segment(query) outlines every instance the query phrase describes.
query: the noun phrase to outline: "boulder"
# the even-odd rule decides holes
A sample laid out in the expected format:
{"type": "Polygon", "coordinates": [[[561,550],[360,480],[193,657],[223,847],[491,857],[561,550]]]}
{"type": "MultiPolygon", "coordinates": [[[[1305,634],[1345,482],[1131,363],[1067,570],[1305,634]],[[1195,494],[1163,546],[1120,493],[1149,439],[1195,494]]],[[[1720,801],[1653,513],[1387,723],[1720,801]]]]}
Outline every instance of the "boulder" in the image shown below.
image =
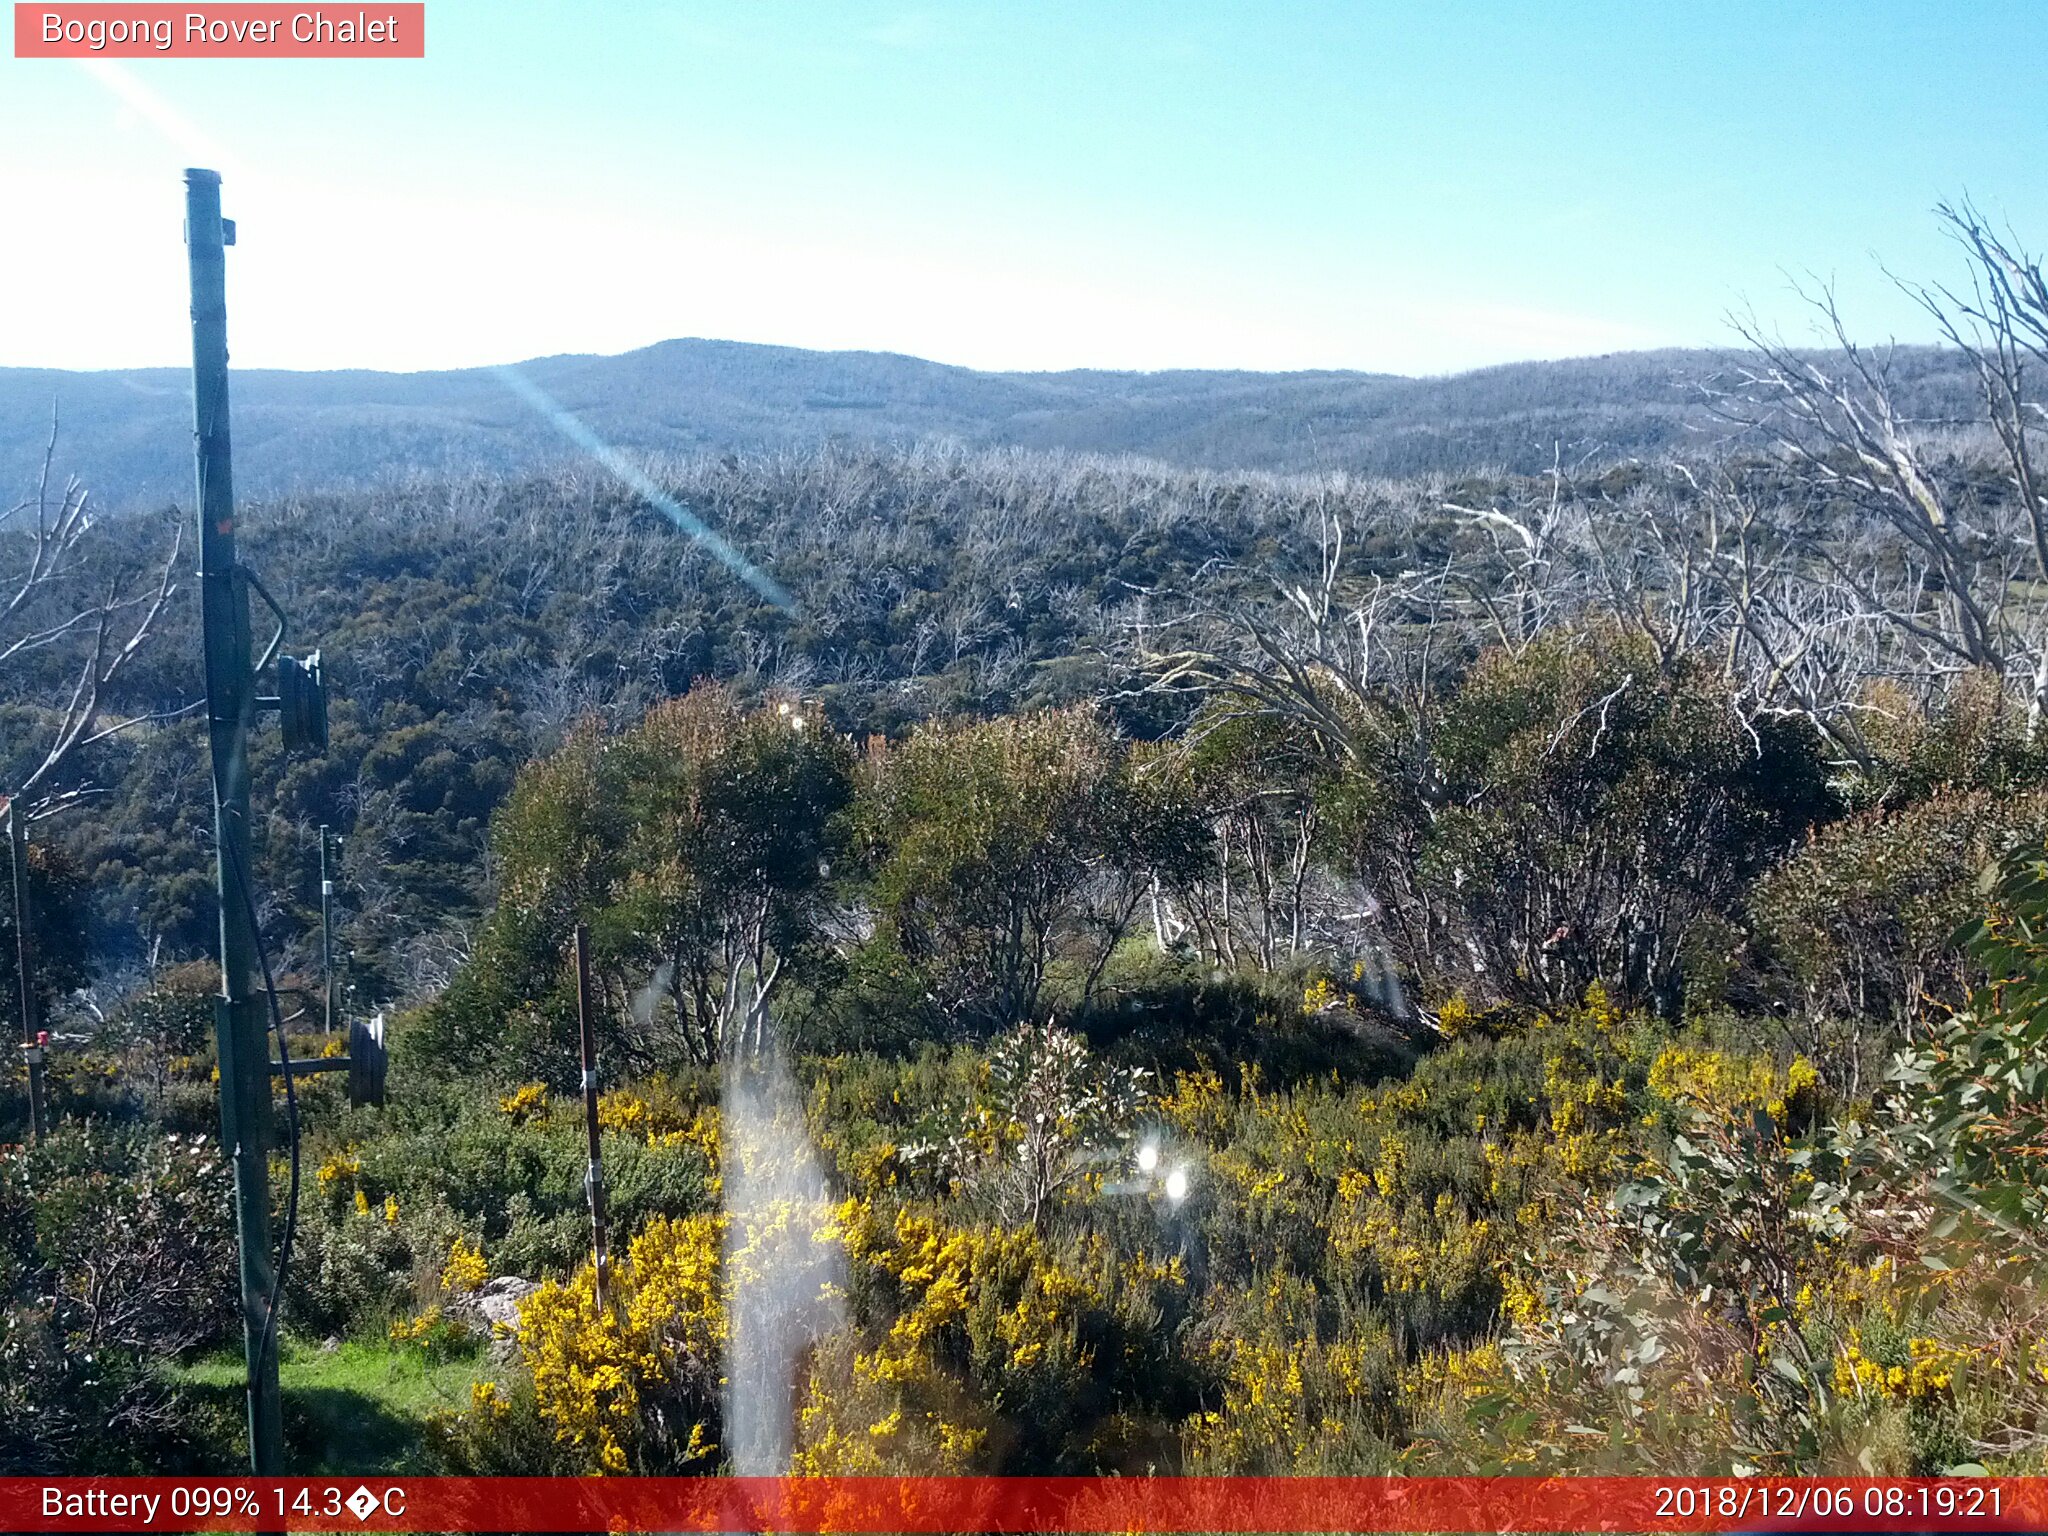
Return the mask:
{"type": "Polygon", "coordinates": [[[539,1288],[538,1282],[515,1276],[498,1276],[487,1281],[478,1291],[460,1299],[453,1307],[476,1332],[489,1340],[494,1358],[509,1359],[516,1350],[515,1337],[519,1319],[518,1310],[521,1302],[539,1288]]]}

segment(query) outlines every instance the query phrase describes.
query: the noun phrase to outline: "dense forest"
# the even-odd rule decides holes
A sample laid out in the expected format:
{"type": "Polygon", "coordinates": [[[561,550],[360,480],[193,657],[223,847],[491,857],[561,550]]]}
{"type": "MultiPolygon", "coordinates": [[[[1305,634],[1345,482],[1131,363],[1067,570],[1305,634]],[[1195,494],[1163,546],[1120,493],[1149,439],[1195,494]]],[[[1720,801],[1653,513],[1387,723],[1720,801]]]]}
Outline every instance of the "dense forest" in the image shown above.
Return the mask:
{"type": "MultiPolygon", "coordinates": [[[[339,1050],[320,1030],[318,829],[340,835],[335,907],[345,1010],[392,1019],[389,1103],[351,1107],[332,1078],[301,1085],[275,1195],[296,1213],[283,1310],[288,1431],[297,1468],[585,1472],[2039,1471],[2048,1446],[2038,1042],[2048,1010],[2048,494],[2037,480],[2048,307],[2038,270],[1963,209],[1948,214],[1981,276],[1937,370],[1978,390],[1971,423],[1919,419],[1926,358],[1754,347],[1709,400],[1721,448],[1627,459],[1554,450],[1535,471],[1272,473],[1012,448],[815,446],[649,460],[659,486],[789,592],[775,604],[597,466],[473,472],[262,501],[242,510],[243,555],[324,658],[335,699],[328,750],[298,759],[258,737],[258,915],[297,1055],[339,1050]],[[601,1304],[590,1257],[572,934],[588,930],[614,1263],[601,1304]]],[[[218,918],[190,551],[176,510],[95,520],[86,491],[45,473],[0,534],[0,775],[25,817],[56,1130],[0,1155],[0,1464],[25,1471],[228,1467],[242,1455],[232,1247],[211,1034],[218,918]]],[[[20,1066],[0,1110],[24,1139],[20,1066]]]]}

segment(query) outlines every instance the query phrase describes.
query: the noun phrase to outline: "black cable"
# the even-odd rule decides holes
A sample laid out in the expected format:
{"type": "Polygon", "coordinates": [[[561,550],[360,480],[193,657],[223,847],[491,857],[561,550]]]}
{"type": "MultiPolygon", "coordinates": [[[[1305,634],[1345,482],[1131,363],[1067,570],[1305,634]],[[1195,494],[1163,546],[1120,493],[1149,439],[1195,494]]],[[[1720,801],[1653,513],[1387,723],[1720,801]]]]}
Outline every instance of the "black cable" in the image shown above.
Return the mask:
{"type": "Polygon", "coordinates": [[[289,1171],[285,1223],[266,1306],[265,1331],[254,1368],[260,1371],[276,1347],[278,1313],[295,1238],[300,1186],[300,1127],[295,1087],[282,1015],[266,952],[260,934],[250,883],[230,839],[223,844],[242,900],[264,984],[269,1013],[283,1068],[289,1133],[289,1171]]]}

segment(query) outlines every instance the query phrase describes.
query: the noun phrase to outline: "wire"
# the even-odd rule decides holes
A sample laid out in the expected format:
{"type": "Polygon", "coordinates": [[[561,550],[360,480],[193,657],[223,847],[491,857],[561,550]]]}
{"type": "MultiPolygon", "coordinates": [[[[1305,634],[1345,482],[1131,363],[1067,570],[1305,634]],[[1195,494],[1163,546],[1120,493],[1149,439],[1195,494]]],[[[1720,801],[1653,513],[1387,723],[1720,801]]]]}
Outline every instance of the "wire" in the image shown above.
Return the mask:
{"type": "Polygon", "coordinates": [[[265,1329],[254,1368],[260,1372],[276,1348],[278,1315],[296,1232],[300,1185],[300,1125],[295,1087],[281,1009],[257,919],[250,883],[231,838],[223,842],[244,908],[262,976],[269,1013],[283,1068],[289,1132],[289,1171],[285,1223],[265,1310],[265,1329]]]}

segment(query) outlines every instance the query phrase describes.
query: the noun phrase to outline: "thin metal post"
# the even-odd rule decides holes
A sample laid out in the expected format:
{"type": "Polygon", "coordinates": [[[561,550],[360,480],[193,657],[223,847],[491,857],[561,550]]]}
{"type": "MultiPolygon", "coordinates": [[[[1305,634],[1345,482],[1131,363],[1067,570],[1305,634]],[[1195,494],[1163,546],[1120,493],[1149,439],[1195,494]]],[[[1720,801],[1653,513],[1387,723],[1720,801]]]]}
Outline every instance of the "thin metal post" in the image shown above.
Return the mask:
{"type": "Polygon", "coordinates": [[[336,980],[333,961],[331,903],[333,888],[329,867],[330,832],[326,823],[319,827],[320,844],[319,849],[321,908],[321,939],[324,997],[324,1029],[330,1036],[336,1028],[336,980]]]}
{"type": "Polygon", "coordinates": [[[191,301],[196,470],[205,674],[215,799],[222,992],[216,1011],[223,1139],[233,1163],[245,1348],[250,1459],[256,1475],[279,1475],[284,1461],[277,1360],[270,1311],[273,1274],[268,1168],[272,1112],[268,1045],[252,917],[248,736],[257,701],[251,657],[248,583],[237,563],[229,422],[224,247],[232,238],[221,216],[219,174],[191,168],[186,171],[186,221],[191,301]]]}
{"type": "Polygon", "coordinates": [[[17,944],[17,972],[22,1050],[27,1069],[31,1141],[39,1142],[48,1131],[43,1041],[38,1029],[34,988],[33,916],[30,896],[25,813],[18,799],[10,797],[5,803],[9,837],[12,908],[17,944]]]}
{"type": "Polygon", "coordinates": [[[581,1084],[585,1107],[587,1139],[587,1161],[585,1183],[593,1230],[595,1299],[600,1313],[606,1309],[608,1293],[608,1250],[604,1184],[602,1173],[593,1004],[588,951],[589,942],[587,925],[578,923],[574,936],[574,952],[578,989],[578,1012],[581,1054],[581,1084]]]}

